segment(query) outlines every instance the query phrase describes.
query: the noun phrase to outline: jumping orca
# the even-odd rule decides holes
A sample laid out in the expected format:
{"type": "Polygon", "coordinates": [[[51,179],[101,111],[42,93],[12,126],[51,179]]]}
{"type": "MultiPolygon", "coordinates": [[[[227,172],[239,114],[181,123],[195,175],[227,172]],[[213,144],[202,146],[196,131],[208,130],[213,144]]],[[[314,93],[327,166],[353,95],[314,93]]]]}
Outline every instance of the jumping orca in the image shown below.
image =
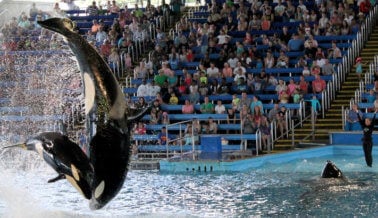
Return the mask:
{"type": "Polygon", "coordinates": [[[92,195],[91,183],[93,179],[93,167],[90,163],[86,155],[79,146],[70,140],[67,136],[54,132],[45,132],[29,139],[24,143],[14,145],[5,147],[3,148],[20,147],[24,149],[36,151],[45,161],[50,166],[58,173],[58,177],[48,180],[49,183],[62,179],[67,179],[85,198],[90,199],[92,195]]]}
{"type": "Polygon", "coordinates": [[[328,159],[322,171],[321,176],[323,178],[344,178],[344,176],[340,169],[331,161],[329,160],[328,159]]]}
{"type": "Polygon", "coordinates": [[[65,177],[69,179],[72,184],[82,192],[86,198],[90,198],[90,209],[100,209],[116,196],[122,187],[128,170],[129,157],[131,152],[130,143],[130,123],[139,119],[149,110],[148,106],[134,116],[127,118],[126,113],[126,101],[122,91],[116,79],[108,65],[93,47],[84,38],[74,31],[74,24],[70,19],[64,18],[53,18],[43,21],[38,21],[38,24],[45,28],[63,35],[69,46],[76,57],[84,81],[86,110],[87,114],[94,111],[98,98],[106,101],[102,106],[106,112],[106,122],[97,132],[90,142],[90,154],[89,161],[78,145],[69,140],[68,137],[54,133],[43,133],[25,143],[22,143],[18,146],[35,150],[43,154],[44,160],[58,172],[59,176],[49,181],[55,181],[65,177]],[[89,183],[90,193],[88,193],[88,187],[78,182],[89,183]]]}

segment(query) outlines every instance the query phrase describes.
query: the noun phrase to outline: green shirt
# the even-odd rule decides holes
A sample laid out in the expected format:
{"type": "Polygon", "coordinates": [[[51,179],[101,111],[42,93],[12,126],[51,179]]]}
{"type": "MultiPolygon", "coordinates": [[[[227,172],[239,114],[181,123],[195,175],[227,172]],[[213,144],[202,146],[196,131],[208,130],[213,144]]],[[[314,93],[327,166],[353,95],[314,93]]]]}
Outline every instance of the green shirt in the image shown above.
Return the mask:
{"type": "Polygon", "coordinates": [[[213,113],[214,104],[213,106],[213,104],[209,102],[210,103],[202,103],[200,107],[201,112],[206,114],[207,113],[213,113]]]}
{"type": "Polygon", "coordinates": [[[167,80],[167,76],[166,75],[162,75],[158,74],[160,75],[156,75],[154,78],[155,83],[160,86],[163,86],[165,81],[167,80]]]}

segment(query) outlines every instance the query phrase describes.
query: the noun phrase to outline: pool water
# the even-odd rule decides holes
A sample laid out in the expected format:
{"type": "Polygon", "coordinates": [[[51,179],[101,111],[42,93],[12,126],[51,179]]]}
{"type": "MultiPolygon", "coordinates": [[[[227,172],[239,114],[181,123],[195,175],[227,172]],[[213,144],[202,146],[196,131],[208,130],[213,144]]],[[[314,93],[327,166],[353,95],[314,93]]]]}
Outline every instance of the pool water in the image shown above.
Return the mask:
{"type": "MultiPolygon", "coordinates": [[[[373,168],[366,167],[364,159],[361,155],[337,155],[303,159],[299,158],[290,162],[277,164],[269,163],[260,168],[238,173],[203,173],[194,172],[179,174],[164,174],[157,171],[130,171],[124,186],[119,195],[103,209],[98,211],[90,211],[88,207],[88,201],[82,197],[64,180],[48,185],[47,180],[55,177],[55,173],[41,160],[35,156],[22,152],[11,155],[15,158],[0,158],[0,171],[2,175],[0,179],[0,217],[149,217],[230,217],[267,216],[271,217],[294,216],[300,217],[307,216],[342,216],[373,217],[378,215],[378,168],[373,163],[373,168]],[[344,173],[348,180],[330,179],[321,179],[320,174],[327,159],[332,160],[344,173]]],[[[373,158],[378,161],[378,155],[373,158]]]]}

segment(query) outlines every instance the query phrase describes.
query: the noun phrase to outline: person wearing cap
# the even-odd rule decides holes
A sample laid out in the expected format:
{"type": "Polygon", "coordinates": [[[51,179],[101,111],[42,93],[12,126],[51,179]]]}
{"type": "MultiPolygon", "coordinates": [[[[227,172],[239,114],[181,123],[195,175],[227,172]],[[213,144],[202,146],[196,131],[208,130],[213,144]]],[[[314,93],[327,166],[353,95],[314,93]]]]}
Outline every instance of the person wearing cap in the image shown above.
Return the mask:
{"type": "Polygon", "coordinates": [[[363,70],[362,67],[362,59],[361,57],[357,57],[356,60],[355,67],[355,71],[357,75],[359,82],[361,79],[361,75],[363,70]]]}

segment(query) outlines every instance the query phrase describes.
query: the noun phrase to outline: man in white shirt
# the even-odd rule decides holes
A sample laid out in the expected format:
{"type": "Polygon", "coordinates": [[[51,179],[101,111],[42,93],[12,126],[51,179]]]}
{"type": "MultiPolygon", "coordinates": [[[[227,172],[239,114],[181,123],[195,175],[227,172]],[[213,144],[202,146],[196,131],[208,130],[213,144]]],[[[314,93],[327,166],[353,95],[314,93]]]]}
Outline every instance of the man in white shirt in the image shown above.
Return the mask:
{"type": "Polygon", "coordinates": [[[222,45],[228,42],[226,39],[226,38],[231,39],[231,37],[229,35],[225,34],[224,30],[220,30],[220,34],[217,36],[218,42],[217,44],[220,45],[222,45]]]}
{"type": "Polygon", "coordinates": [[[230,53],[230,57],[227,61],[227,62],[232,69],[234,69],[236,67],[237,63],[239,60],[235,55],[234,53],[230,53]]]}
{"type": "Polygon", "coordinates": [[[146,83],[146,81],[144,78],[142,84],[139,85],[137,91],[137,97],[143,97],[148,96],[148,91],[146,83]]]}
{"type": "Polygon", "coordinates": [[[246,68],[243,66],[242,65],[240,61],[238,61],[236,67],[235,67],[233,72],[235,76],[237,73],[238,75],[239,70],[241,70],[242,74],[245,75],[246,73],[246,68]]]}
{"type": "Polygon", "coordinates": [[[159,93],[161,89],[159,85],[155,84],[155,82],[153,79],[151,83],[151,88],[149,88],[149,96],[155,96],[159,93]]]}
{"type": "Polygon", "coordinates": [[[219,68],[218,68],[214,65],[216,64],[212,62],[211,61],[210,66],[211,67],[207,68],[206,73],[209,79],[210,78],[221,78],[219,77],[220,75],[219,68]]]}

